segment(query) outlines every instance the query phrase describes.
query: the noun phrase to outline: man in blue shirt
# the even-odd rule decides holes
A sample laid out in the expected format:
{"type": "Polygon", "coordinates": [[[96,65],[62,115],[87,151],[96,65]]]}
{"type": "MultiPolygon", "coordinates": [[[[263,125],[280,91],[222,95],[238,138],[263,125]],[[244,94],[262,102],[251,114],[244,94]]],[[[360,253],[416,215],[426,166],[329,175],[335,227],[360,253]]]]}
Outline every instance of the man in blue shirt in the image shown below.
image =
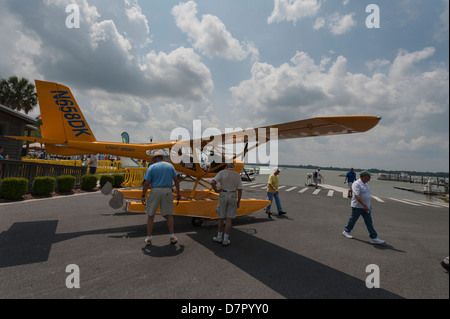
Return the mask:
{"type": "Polygon", "coordinates": [[[170,235],[170,244],[176,244],[178,240],[174,234],[174,223],[172,213],[173,215],[174,206],[172,192],[172,180],[177,188],[177,200],[181,199],[180,187],[177,174],[172,164],[163,161],[163,155],[157,151],[153,157],[153,162],[154,164],[149,167],[145,175],[144,180],[142,198],[142,204],[146,206],[146,214],[148,215],[147,226],[147,238],[145,239],[145,243],[150,246],[152,239],[152,233],[154,221],[154,217],[159,205],[161,214],[167,221],[167,223],[170,235]],[[146,197],[146,193],[149,188],[152,188],[147,199],[146,197]]]}
{"type": "Polygon", "coordinates": [[[348,185],[348,198],[352,198],[353,193],[352,191],[352,187],[353,183],[356,179],[356,173],[355,173],[353,168],[350,168],[350,170],[346,175],[346,177],[344,181],[344,185],[347,181],[348,185]]]}

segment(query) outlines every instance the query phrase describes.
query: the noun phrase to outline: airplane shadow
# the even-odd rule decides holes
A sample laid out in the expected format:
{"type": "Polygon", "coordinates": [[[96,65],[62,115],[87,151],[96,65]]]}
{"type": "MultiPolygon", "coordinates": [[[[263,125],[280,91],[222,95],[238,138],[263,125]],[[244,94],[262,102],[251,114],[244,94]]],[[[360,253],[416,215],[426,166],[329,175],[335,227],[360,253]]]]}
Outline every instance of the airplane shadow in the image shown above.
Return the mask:
{"type": "Polygon", "coordinates": [[[36,263],[47,261],[53,243],[55,239],[55,233],[58,225],[58,221],[55,220],[51,221],[43,221],[16,223],[11,226],[7,231],[0,233],[0,268],[36,263]]]}
{"type": "MultiPolygon", "coordinates": [[[[39,221],[15,223],[6,231],[0,233],[0,269],[3,268],[43,262],[47,261],[53,244],[84,236],[97,235],[104,234],[113,239],[134,238],[140,238],[144,239],[146,235],[146,219],[143,219],[141,224],[130,226],[101,229],[68,233],[57,234],[58,220],[39,221]]],[[[165,246],[156,246],[146,247],[142,249],[144,254],[155,257],[172,256],[180,254],[184,251],[184,246],[177,245],[175,251],[172,245],[165,246]]],[[[204,227],[195,227],[191,225],[190,218],[181,217],[175,219],[177,233],[191,232],[200,229],[207,229],[210,227],[217,227],[217,221],[206,221],[204,227]]],[[[167,234],[167,225],[165,219],[154,223],[154,235],[167,234]]],[[[243,225],[247,223],[253,223],[258,222],[258,219],[251,217],[245,217],[238,221],[243,225]]]]}
{"type": "Polygon", "coordinates": [[[244,230],[234,228],[232,236],[235,244],[228,247],[224,247],[212,241],[210,231],[201,231],[187,235],[210,250],[221,259],[232,264],[288,299],[302,299],[329,298],[344,299],[348,298],[357,299],[399,299],[403,297],[382,289],[368,289],[364,280],[359,279],[320,263],[259,238],[244,230]]]}
{"type": "Polygon", "coordinates": [[[56,234],[58,223],[57,219],[56,220],[41,221],[14,223],[7,231],[0,233],[0,269],[8,267],[37,263],[47,261],[53,244],[83,236],[102,234],[127,233],[127,235],[121,236],[109,236],[112,238],[121,238],[126,237],[130,234],[135,237],[139,234],[144,237],[145,231],[145,225],[141,225],[84,231],[60,234],[56,234]]]}

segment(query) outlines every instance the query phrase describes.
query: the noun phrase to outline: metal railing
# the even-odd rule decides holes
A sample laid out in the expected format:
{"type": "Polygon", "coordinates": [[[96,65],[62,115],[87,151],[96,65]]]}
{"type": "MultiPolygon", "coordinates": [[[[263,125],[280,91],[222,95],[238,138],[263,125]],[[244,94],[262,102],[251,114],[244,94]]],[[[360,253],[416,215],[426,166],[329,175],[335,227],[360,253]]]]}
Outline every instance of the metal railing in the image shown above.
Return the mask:
{"type": "MultiPolygon", "coordinates": [[[[96,173],[124,173],[126,169],[122,168],[122,164],[121,161],[98,160],[98,164],[97,168],[96,173]]],[[[81,160],[53,160],[35,159],[31,159],[23,158],[22,161],[27,162],[36,163],[51,164],[58,165],[79,166],[77,167],[83,166],[81,160]]],[[[88,164],[85,166],[89,168],[88,164]]]]}
{"type": "Polygon", "coordinates": [[[63,175],[71,175],[76,178],[75,185],[76,188],[80,187],[82,176],[87,174],[87,167],[80,166],[76,167],[76,166],[59,165],[39,163],[28,162],[8,160],[0,160],[0,180],[6,178],[13,177],[26,178],[29,182],[29,190],[31,190],[34,178],[39,177],[48,176],[56,178],[63,175]]]}
{"type": "Polygon", "coordinates": [[[147,168],[126,168],[125,171],[125,176],[123,186],[126,187],[133,187],[142,186],[144,177],[147,170],[147,168]]]}

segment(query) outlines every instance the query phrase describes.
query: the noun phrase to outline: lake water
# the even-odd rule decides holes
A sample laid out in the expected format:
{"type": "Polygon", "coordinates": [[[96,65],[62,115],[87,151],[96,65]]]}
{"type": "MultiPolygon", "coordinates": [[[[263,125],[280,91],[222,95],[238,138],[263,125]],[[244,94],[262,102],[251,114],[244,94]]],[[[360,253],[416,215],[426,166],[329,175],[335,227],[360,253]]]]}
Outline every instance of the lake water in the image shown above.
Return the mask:
{"type": "MultiPolygon", "coordinates": [[[[399,187],[412,189],[423,190],[423,185],[419,183],[413,183],[393,181],[377,180],[378,174],[374,174],[369,184],[372,194],[379,197],[384,198],[390,197],[398,199],[405,199],[433,201],[440,201],[433,196],[397,189],[393,187],[399,187]]],[[[313,173],[313,170],[298,168],[288,168],[280,167],[281,171],[279,177],[280,185],[295,186],[304,187],[307,180],[307,173],[313,173]]],[[[345,177],[339,176],[341,174],[346,174],[347,171],[320,170],[325,179],[324,184],[347,188],[347,184],[344,184],[345,177]]],[[[266,183],[269,175],[274,169],[267,167],[260,167],[260,174],[255,176],[255,183],[266,183]]],[[[246,165],[246,168],[259,167],[254,165],[246,165]]],[[[359,172],[356,172],[358,179],[359,177],[359,172]]]]}

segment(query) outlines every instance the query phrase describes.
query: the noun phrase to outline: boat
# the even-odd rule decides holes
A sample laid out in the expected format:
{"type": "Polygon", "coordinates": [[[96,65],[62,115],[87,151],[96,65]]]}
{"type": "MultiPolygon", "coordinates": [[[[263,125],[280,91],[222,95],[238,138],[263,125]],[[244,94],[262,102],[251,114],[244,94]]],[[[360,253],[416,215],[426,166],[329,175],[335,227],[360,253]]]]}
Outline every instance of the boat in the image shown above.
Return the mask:
{"type": "Polygon", "coordinates": [[[411,176],[407,174],[402,172],[401,174],[393,174],[381,173],[379,174],[377,179],[379,180],[398,181],[407,182],[411,182],[411,176]]]}

